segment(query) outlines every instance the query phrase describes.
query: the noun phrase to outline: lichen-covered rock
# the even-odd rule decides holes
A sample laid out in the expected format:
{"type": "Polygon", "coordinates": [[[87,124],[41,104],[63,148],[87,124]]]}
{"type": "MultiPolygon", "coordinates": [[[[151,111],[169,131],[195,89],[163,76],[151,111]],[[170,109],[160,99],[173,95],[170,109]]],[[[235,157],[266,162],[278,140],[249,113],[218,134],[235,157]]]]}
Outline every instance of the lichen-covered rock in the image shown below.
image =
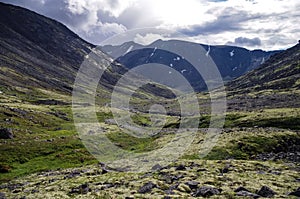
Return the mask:
{"type": "Polygon", "coordinates": [[[6,199],[6,197],[4,193],[0,192],[0,199],[6,199]]]}
{"type": "Polygon", "coordinates": [[[75,194],[73,193],[82,194],[86,194],[92,190],[89,188],[89,184],[88,183],[84,183],[86,184],[83,184],[77,187],[73,188],[72,189],[70,192],[70,194],[75,194]]]}
{"type": "Polygon", "coordinates": [[[156,187],[156,186],[153,182],[149,182],[147,183],[146,183],[141,187],[140,188],[138,191],[138,193],[144,194],[145,193],[151,192],[152,189],[156,187]]]}
{"type": "Polygon", "coordinates": [[[260,197],[261,196],[254,193],[250,193],[252,192],[241,190],[243,191],[236,192],[236,196],[246,197],[250,197],[256,199],[260,197]]]}
{"type": "Polygon", "coordinates": [[[213,188],[215,187],[206,186],[202,186],[204,187],[200,187],[199,190],[198,188],[194,195],[196,197],[201,197],[199,196],[205,197],[209,197],[215,195],[220,194],[222,190],[221,189],[213,188]]]}
{"type": "Polygon", "coordinates": [[[189,181],[185,183],[185,184],[189,186],[190,189],[197,189],[199,182],[193,181],[189,181]]]}
{"type": "Polygon", "coordinates": [[[298,189],[288,194],[289,195],[300,197],[300,186],[298,189]]]}
{"type": "Polygon", "coordinates": [[[264,186],[256,193],[259,195],[263,197],[270,198],[272,197],[277,193],[274,191],[270,188],[266,186],[264,186]]]}

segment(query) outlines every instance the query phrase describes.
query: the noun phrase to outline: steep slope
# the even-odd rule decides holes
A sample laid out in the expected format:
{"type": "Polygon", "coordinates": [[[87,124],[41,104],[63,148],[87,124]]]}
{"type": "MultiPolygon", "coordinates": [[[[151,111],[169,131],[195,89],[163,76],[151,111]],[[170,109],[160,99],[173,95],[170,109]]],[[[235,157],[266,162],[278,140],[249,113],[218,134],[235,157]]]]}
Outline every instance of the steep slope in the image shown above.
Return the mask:
{"type": "MultiPolygon", "coordinates": [[[[128,42],[118,46],[114,46],[108,45],[101,48],[105,53],[109,54],[119,62],[128,68],[132,68],[139,65],[153,63],[157,63],[167,65],[175,69],[188,79],[191,84],[196,91],[201,91],[206,90],[206,86],[201,76],[195,71],[194,67],[183,58],[172,53],[160,50],[161,47],[166,46],[170,46],[173,48],[181,48],[182,43],[175,40],[166,41],[158,40],[149,45],[143,46],[132,42],[128,42]]],[[[192,47],[194,45],[202,45],[202,46],[212,58],[217,66],[222,76],[225,81],[231,80],[242,75],[251,70],[257,67],[272,55],[279,51],[275,51],[267,52],[259,50],[250,51],[243,48],[231,46],[211,46],[189,42],[184,42],[192,47]]]]}
{"type": "Polygon", "coordinates": [[[31,86],[70,92],[72,84],[74,80],[76,72],[84,58],[84,55],[88,54],[94,46],[83,40],[65,26],[54,20],[50,19],[26,9],[19,7],[6,4],[0,2],[0,23],[1,27],[0,38],[0,63],[1,67],[0,71],[1,85],[6,86],[12,86],[29,87],[31,86]]]}
{"type": "MultiPolygon", "coordinates": [[[[62,24],[56,21],[43,16],[29,10],[23,8],[2,3],[0,3],[0,23],[1,27],[0,38],[0,91],[3,89],[14,89],[17,87],[34,89],[41,88],[48,90],[54,90],[70,94],[72,91],[72,87],[79,68],[86,56],[93,49],[98,51],[97,55],[103,59],[110,59],[110,57],[103,53],[95,46],[85,41],[62,24]]],[[[124,67],[119,64],[111,63],[109,70],[104,71],[100,84],[107,90],[112,90],[113,86],[126,71],[124,67]]],[[[142,90],[155,95],[161,93],[166,97],[173,97],[172,93],[167,91],[163,92],[156,87],[146,86],[142,90]]],[[[132,79],[132,82],[139,81],[138,79],[132,79]]]]}
{"type": "Polygon", "coordinates": [[[240,90],[244,92],[251,90],[254,91],[258,91],[270,89],[278,90],[285,89],[300,89],[300,80],[299,82],[300,74],[300,42],[297,45],[283,52],[277,54],[273,56],[267,61],[263,64],[257,69],[229,83],[228,86],[229,90],[234,91],[240,90]]]}

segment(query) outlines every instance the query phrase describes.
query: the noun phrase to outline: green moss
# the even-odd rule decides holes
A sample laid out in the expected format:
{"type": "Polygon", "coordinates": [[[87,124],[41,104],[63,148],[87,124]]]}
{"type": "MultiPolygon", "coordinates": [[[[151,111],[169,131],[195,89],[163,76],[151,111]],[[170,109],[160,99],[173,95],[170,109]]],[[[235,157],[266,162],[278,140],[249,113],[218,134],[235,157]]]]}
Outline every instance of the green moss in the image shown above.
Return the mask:
{"type": "Polygon", "coordinates": [[[221,147],[217,146],[213,148],[213,150],[204,158],[213,160],[233,158],[236,159],[250,159],[259,154],[272,152],[276,153],[281,152],[287,152],[290,146],[299,146],[300,140],[300,135],[275,135],[270,137],[264,136],[245,136],[238,140],[233,140],[228,143],[225,147],[221,147]]]}
{"type": "Polygon", "coordinates": [[[125,150],[137,152],[144,152],[153,150],[157,148],[158,147],[154,141],[158,138],[157,137],[139,138],[134,137],[129,135],[125,133],[117,132],[111,132],[113,133],[108,133],[107,136],[112,142],[121,148],[125,150]]]}

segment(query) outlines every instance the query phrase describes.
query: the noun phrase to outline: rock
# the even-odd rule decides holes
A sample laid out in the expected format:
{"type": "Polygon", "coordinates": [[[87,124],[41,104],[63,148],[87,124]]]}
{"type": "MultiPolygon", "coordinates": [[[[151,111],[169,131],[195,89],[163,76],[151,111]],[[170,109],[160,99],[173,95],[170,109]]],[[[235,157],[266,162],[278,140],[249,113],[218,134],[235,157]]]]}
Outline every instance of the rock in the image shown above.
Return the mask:
{"type": "Polygon", "coordinates": [[[0,139],[13,139],[14,136],[11,129],[5,128],[1,128],[0,131],[0,139]]]}
{"type": "Polygon", "coordinates": [[[257,195],[257,194],[246,191],[240,191],[236,193],[237,196],[250,197],[256,199],[260,197],[260,195],[257,195]]]}
{"type": "Polygon", "coordinates": [[[300,186],[297,190],[292,192],[287,195],[290,195],[300,197],[300,186]]]}
{"type": "Polygon", "coordinates": [[[230,172],[229,171],[229,167],[230,169],[231,165],[227,164],[224,168],[220,169],[220,173],[222,174],[230,172]]]}
{"type": "Polygon", "coordinates": [[[158,171],[162,169],[163,167],[161,165],[158,164],[154,165],[151,169],[151,170],[156,171],[158,171]]]}
{"type": "Polygon", "coordinates": [[[0,192],[0,199],[6,199],[6,197],[4,193],[0,192]]]}
{"type": "Polygon", "coordinates": [[[151,192],[152,189],[156,187],[157,186],[153,183],[151,182],[147,182],[149,183],[146,183],[141,187],[140,188],[138,191],[138,193],[144,194],[145,193],[151,192]]]}
{"type": "Polygon", "coordinates": [[[186,170],[186,167],[183,165],[178,165],[180,166],[176,167],[176,170],[186,170]]]}
{"type": "Polygon", "coordinates": [[[196,197],[200,197],[200,196],[204,197],[208,197],[219,194],[221,193],[221,189],[218,189],[213,187],[207,186],[202,186],[204,187],[200,187],[199,190],[198,188],[194,195],[196,197]]]}
{"type": "Polygon", "coordinates": [[[75,193],[80,194],[86,194],[90,191],[92,190],[90,189],[88,183],[84,183],[86,184],[83,184],[78,187],[72,188],[70,192],[71,194],[75,193]]]}
{"type": "Polygon", "coordinates": [[[134,196],[126,196],[125,199],[134,199],[134,196]]]}
{"type": "Polygon", "coordinates": [[[198,187],[199,182],[193,181],[189,181],[185,183],[185,184],[189,186],[190,189],[197,189],[198,187]]]}
{"type": "Polygon", "coordinates": [[[238,188],[234,190],[234,192],[238,192],[242,191],[251,192],[249,190],[243,187],[238,187],[238,188]]]}
{"type": "Polygon", "coordinates": [[[103,190],[114,187],[114,184],[108,183],[109,184],[105,184],[101,186],[100,190],[103,190]]]}
{"type": "Polygon", "coordinates": [[[269,188],[270,187],[264,186],[256,193],[259,195],[263,197],[269,198],[273,197],[276,193],[276,192],[269,188]]]}
{"type": "Polygon", "coordinates": [[[75,171],[72,171],[65,176],[64,175],[64,179],[67,179],[76,177],[81,175],[81,172],[77,170],[73,170],[75,171]]]}
{"type": "Polygon", "coordinates": [[[102,170],[101,174],[105,174],[109,172],[110,171],[105,168],[102,168],[102,170]]]}
{"type": "Polygon", "coordinates": [[[180,184],[177,189],[182,192],[190,193],[191,191],[190,187],[188,185],[184,184],[180,184]]]}

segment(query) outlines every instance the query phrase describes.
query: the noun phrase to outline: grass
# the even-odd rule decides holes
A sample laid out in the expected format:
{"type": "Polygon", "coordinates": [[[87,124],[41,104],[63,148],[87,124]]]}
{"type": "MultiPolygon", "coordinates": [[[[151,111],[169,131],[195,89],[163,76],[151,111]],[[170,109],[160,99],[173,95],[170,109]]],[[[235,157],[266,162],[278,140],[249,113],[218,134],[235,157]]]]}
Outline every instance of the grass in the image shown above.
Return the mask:
{"type": "MultiPolygon", "coordinates": [[[[70,102],[70,96],[68,96],[50,91],[38,90],[29,90],[18,88],[10,90],[0,89],[5,93],[0,96],[0,122],[1,127],[11,128],[16,136],[13,140],[0,140],[0,148],[1,152],[0,161],[0,182],[5,182],[13,179],[19,177],[42,171],[61,169],[66,168],[79,167],[89,164],[98,162],[86,149],[78,137],[72,119],[72,113],[70,105],[39,105],[35,103],[39,100],[48,99],[53,99],[64,102],[70,102]]],[[[215,160],[224,159],[232,157],[236,159],[250,159],[254,155],[265,152],[278,151],[283,151],[289,142],[299,142],[299,136],[286,131],[277,136],[275,131],[270,133],[262,132],[259,133],[246,130],[243,132],[237,132],[230,134],[225,134],[221,136],[219,143],[206,158],[215,160]]],[[[260,127],[275,127],[287,129],[299,129],[299,117],[300,109],[266,109],[266,110],[251,112],[230,112],[226,114],[225,128],[236,129],[242,127],[249,127],[253,129],[260,127]]],[[[121,132],[112,126],[115,125],[104,124],[107,119],[112,119],[113,115],[108,108],[99,107],[96,114],[100,123],[107,126],[107,137],[118,146],[125,150],[132,151],[139,153],[151,151],[161,147],[168,143],[172,135],[162,134],[146,138],[137,138],[121,132]]],[[[137,125],[150,127],[152,125],[151,116],[145,113],[135,113],[131,118],[137,125]]],[[[203,133],[195,141],[182,159],[187,160],[195,160],[199,159],[196,152],[201,142],[203,138],[203,133]]],[[[179,128],[180,120],[178,116],[167,115],[163,131],[179,128]]],[[[199,121],[199,128],[208,128],[211,117],[208,115],[202,115],[199,121]]],[[[195,122],[195,118],[188,118],[183,121],[187,124],[195,122]]],[[[142,101],[142,107],[146,102],[142,101]]]]}
{"type": "Polygon", "coordinates": [[[248,135],[237,135],[227,139],[227,141],[223,139],[219,139],[227,144],[220,145],[216,145],[212,150],[205,158],[209,160],[220,160],[232,158],[242,160],[248,160],[252,159],[257,155],[263,153],[267,153],[274,152],[272,153],[287,152],[292,147],[299,147],[300,140],[300,136],[298,134],[280,133],[282,134],[270,133],[269,135],[263,134],[248,133],[248,135]]]}
{"type": "Polygon", "coordinates": [[[142,152],[152,151],[158,147],[155,142],[155,141],[157,138],[158,137],[139,138],[134,137],[129,135],[125,133],[117,132],[110,132],[112,133],[108,133],[107,136],[114,144],[125,150],[137,152],[137,153],[142,152]]]}

